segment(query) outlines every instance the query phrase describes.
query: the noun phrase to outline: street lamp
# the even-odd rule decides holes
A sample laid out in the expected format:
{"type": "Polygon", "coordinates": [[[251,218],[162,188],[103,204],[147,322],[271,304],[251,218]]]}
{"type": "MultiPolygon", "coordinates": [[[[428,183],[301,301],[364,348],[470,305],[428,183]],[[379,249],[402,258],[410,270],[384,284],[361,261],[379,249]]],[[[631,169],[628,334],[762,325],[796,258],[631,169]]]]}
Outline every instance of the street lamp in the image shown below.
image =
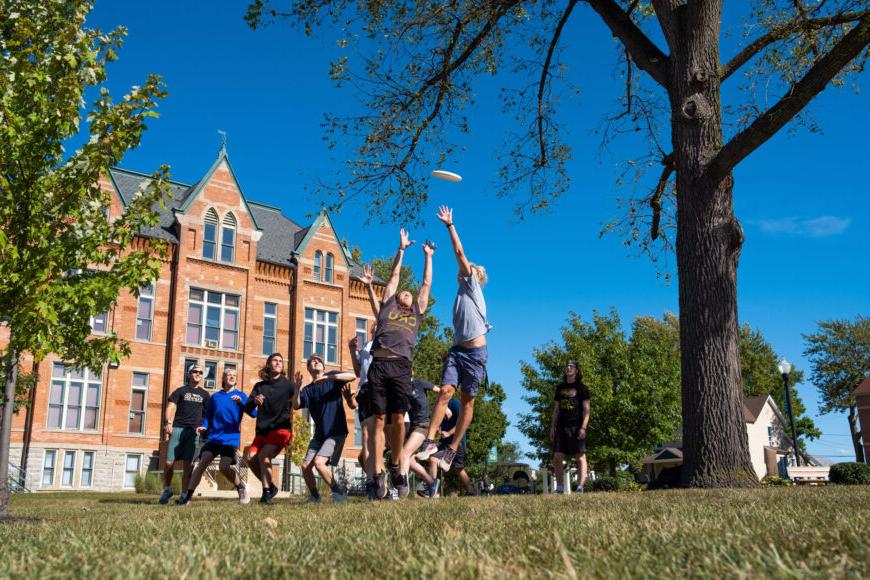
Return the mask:
{"type": "Polygon", "coordinates": [[[783,357],[777,365],[779,371],[783,378],[785,394],[785,402],[790,424],[791,424],[792,438],[795,456],[795,462],[796,466],[800,466],[800,460],[799,455],[797,434],[792,409],[789,385],[789,376],[793,366],[783,357]]]}

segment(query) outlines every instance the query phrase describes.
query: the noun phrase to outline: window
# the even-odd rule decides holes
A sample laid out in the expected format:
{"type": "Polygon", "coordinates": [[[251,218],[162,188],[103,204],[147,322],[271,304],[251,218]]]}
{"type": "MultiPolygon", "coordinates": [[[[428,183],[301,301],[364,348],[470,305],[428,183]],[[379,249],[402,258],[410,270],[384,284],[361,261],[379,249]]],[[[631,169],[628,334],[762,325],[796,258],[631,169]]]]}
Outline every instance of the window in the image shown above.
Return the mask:
{"type": "Polygon", "coordinates": [[[72,487],[73,485],[75,467],[76,453],[75,451],[66,451],[64,454],[61,485],[65,487],[72,487]]]}
{"type": "Polygon", "coordinates": [[[234,261],[235,238],[237,222],[232,213],[228,213],[224,218],[222,225],[221,244],[221,261],[231,263],[234,261]]]}
{"type": "Polygon", "coordinates": [[[238,295],[226,294],[198,289],[191,289],[189,296],[189,307],[186,340],[187,345],[203,346],[207,348],[220,348],[236,350],[238,346],[239,312],[240,299],[238,295]]]}
{"type": "Polygon", "coordinates": [[[237,368],[237,367],[235,363],[224,363],[223,370],[224,374],[225,373],[231,370],[236,372],[237,368]]]}
{"type": "Polygon", "coordinates": [[[359,341],[359,347],[362,348],[367,342],[367,329],[368,321],[363,318],[356,318],[356,335],[359,341]]]}
{"type": "Polygon", "coordinates": [[[314,279],[318,281],[322,281],[322,268],[323,256],[321,251],[317,250],[314,256],[314,265],[313,269],[314,275],[314,279]]]}
{"type": "Polygon", "coordinates": [[[154,285],[150,284],[147,286],[140,288],[137,312],[136,337],[139,340],[150,340],[152,327],[154,299],[154,285]]]}
{"type": "Polygon", "coordinates": [[[96,315],[90,317],[90,320],[89,320],[92,332],[96,334],[105,334],[108,329],[108,309],[96,315]]]}
{"type": "Polygon", "coordinates": [[[94,452],[84,452],[80,480],[80,487],[91,487],[93,482],[94,456],[95,456],[94,452]]]}
{"type": "Polygon", "coordinates": [[[186,383],[188,376],[190,370],[192,366],[200,364],[198,359],[186,358],[184,364],[184,379],[186,383]]]}
{"type": "Polygon", "coordinates": [[[218,217],[217,212],[211,207],[206,213],[204,220],[203,249],[203,257],[209,259],[214,260],[216,256],[216,246],[218,217]]]}
{"type": "Polygon", "coordinates": [[[132,387],[129,418],[128,432],[132,434],[143,434],[145,426],[145,417],[147,396],[148,378],[148,374],[134,372],[132,376],[132,387]]]}
{"type": "Polygon", "coordinates": [[[213,389],[216,387],[217,369],[217,361],[205,361],[204,366],[204,387],[208,389],[213,389]]]}
{"type": "Polygon", "coordinates": [[[325,278],[326,283],[333,283],[334,275],[334,257],[332,253],[327,253],[326,257],[325,278]]]}
{"type": "Polygon", "coordinates": [[[336,347],[338,339],[338,313],[306,308],[305,313],[304,338],[304,358],[309,358],[312,353],[316,352],[328,363],[336,364],[336,347]]]}
{"type": "Polygon", "coordinates": [[[275,352],[277,317],[277,304],[271,303],[265,303],[264,308],[263,335],[262,354],[267,355],[275,352]]]}
{"type": "Polygon", "coordinates": [[[44,456],[42,479],[42,486],[47,487],[53,486],[54,478],[56,457],[57,451],[55,450],[46,450],[44,456]]]}
{"type": "Polygon", "coordinates": [[[62,363],[54,363],[52,370],[52,380],[49,398],[48,421],[48,428],[75,431],[93,431],[97,429],[100,400],[101,378],[100,373],[85,369],[77,369],[62,363]]]}
{"type": "Polygon", "coordinates": [[[124,481],[124,488],[131,488],[135,487],[136,476],[140,474],[141,459],[141,455],[127,455],[126,457],[124,481]]]}

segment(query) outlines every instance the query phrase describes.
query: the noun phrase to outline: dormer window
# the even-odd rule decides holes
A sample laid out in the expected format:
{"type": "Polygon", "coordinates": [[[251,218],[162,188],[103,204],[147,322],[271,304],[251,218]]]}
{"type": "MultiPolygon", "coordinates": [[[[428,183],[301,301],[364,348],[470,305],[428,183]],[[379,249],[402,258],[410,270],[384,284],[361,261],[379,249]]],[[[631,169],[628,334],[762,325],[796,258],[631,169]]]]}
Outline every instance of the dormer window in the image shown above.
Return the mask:
{"type": "Polygon", "coordinates": [[[325,282],[329,283],[333,283],[334,273],[334,257],[332,253],[327,253],[326,257],[325,278],[325,282]]]}
{"type": "Polygon", "coordinates": [[[217,212],[211,207],[206,213],[204,220],[203,251],[203,257],[212,260],[216,259],[216,251],[217,235],[218,217],[217,212]]]}
{"type": "Polygon", "coordinates": [[[317,250],[314,255],[314,260],[313,273],[315,281],[322,281],[322,271],[323,255],[321,251],[317,250]]]}
{"type": "Polygon", "coordinates": [[[234,256],[236,233],[237,222],[232,213],[227,213],[222,222],[221,245],[221,261],[231,263],[234,261],[234,256]]]}

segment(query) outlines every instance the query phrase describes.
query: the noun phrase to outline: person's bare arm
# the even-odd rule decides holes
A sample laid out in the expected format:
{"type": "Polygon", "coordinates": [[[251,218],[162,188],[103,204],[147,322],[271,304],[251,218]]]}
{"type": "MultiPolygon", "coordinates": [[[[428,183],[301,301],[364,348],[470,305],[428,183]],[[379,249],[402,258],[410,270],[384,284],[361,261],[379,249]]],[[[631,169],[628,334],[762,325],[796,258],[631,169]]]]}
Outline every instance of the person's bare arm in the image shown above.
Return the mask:
{"type": "Polygon", "coordinates": [[[177,409],[177,405],[173,402],[168,402],[166,409],[165,421],[164,426],[164,433],[167,435],[171,435],[172,429],[172,425],[177,409]]]}
{"type": "Polygon", "coordinates": [[[303,380],[303,376],[301,372],[297,371],[294,375],[292,383],[295,385],[294,394],[292,401],[291,409],[296,410],[300,408],[300,399],[302,388],[303,380]]]}
{"type": "Polygon", "coordinates": [[[580,431],[580,439],[585,438],[586,434],[586,430],[589,422],[591,405],[589,398],[582,401],[584,416],[582,424],[580,431]]]}
{"type": "Polygon", "coordinates": [[[555,401],[552,413],[551,426],[550,435],[551,441],[555,442],[555,434],[558,417],[559,411],[560,406],[558,401],[555,401]]]}
{"type": "Polygon", "coordinates": [[[371,308],[376,318],[378,316],[380,309],[380,302],[377,297],[374,290],[373,283],[374,274],[371,266],[365,264],[361,267],[363,272],[359,279],[366,285],[371,308]]]}
{"type": "Polygon", "coordinates": [[[397,291],[400,279],[402,262],[405,249],[413,244],[405,230],[401,228],[400,233],[400,245],[395,257],[391,275],[384,292],[382,303],[394,295],[397,291]]]}
{"type": "Polygon", "coordinates": [[[359,346],[359,338],[356,336],[349,341],[350,356],[354,371],[354,375],[359,378],[361,371],[361,366],[359,360],[358,354],[359,346]]]}
{"type": "Polygon", "coordinates": [[[328,373],[328,377],[336,381],[343,382],[347,383],[356,380],[357,376],[353,373],[344,371],[332,371],[334,372],[328,373]]]}
{"type": "Polygon", "coordinates": [[[456,228],[453,223],[452,209],[446,206],[441,206],[437,215],[438,219],[443,222],[446,226],[450,235],[452,247],[459,266],[459,271],[461,276],[467,276],[471,275],[471,266],[469,261],[466,256],[456,228]]]}
{"type": "Polygon", "coordinates": [[[425,312],[428,306],[428,302],[430,294],[432,281],[432,259],[435,249],[431,244],[424,243],[423,248],[425,256],[425,261],[422,285],[419,290],[417,299],[418,309],[421,314],[425,312]]]}

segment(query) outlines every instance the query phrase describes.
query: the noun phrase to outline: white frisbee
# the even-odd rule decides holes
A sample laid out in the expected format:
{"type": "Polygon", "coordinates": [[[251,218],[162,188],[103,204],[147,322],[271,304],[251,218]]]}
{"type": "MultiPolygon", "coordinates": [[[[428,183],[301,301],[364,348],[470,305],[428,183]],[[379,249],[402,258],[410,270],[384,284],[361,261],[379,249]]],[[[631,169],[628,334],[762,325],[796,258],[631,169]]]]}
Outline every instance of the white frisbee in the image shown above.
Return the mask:
{"type": "Polygon", "coordinates": [[[437,178],[453,182],[458,182],[462,181],[462,177],[459,174],[444,170],[439,170],[432,171],[431,175],[437,178]]]}

